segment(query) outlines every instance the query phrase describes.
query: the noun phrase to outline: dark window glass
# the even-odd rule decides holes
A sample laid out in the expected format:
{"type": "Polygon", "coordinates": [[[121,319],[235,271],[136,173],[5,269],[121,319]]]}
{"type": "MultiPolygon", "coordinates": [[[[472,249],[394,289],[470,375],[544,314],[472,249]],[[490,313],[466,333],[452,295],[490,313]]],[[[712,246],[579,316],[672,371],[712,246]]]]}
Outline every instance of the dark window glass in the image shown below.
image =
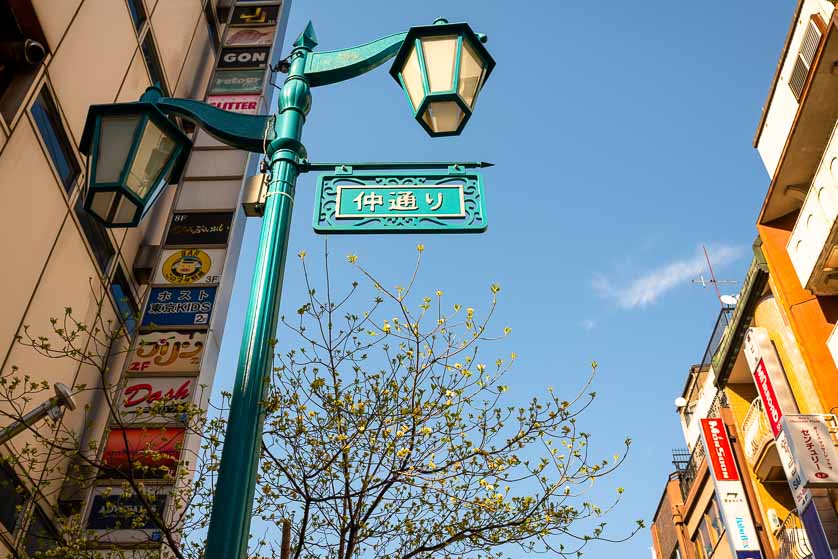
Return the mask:
{"type": "Polygon", "coordinates": [[[115,251],[108,235],[106,228],[93,218],[83,207],[83,197],[79,196],[74,209],[82,229],[91,247],[98,265],[102,273],[106,272],[111,261],[115,254],[115,251]]]}
{"type": "Polygon", "coordinates": [[[0,0],[0,113],[9,124],[17,113],[28,94],[42,65],[43,58],[46,54],[48,47],[31,2],[0,0]],[[26,47],[26,40],[35,41],[26,47]]]}
{"type": "Polygon", "coordinates": [[[16,476],[7,466],[0,464],[0,523],[11,533],[13,533],[17,525],[22,508],[28,496],[28,492],[23,487],[18,480],[16,476]]]}
{"type": "Polygon", "coordinates": [[[73,154],[70,142],[66,135],[56,106],[46,86],[44,86],[32,107],[31,112],[52,161],[58,173],[65,190],[69,193],[80,173],[79,165],[73,154]]]}
{"type": "Polygon", "coordinates": [[[47,556],[43,553],[54,548],[61,543],[58,533],[41,510],[37,508],[33,515],[28,528],[24,544],[27,555],[31,558],[36,559],[47,556]]]}
{"type": "Polygon", "coordinates": [[[132,335],[136,330],[137,320],[139,313],[138,306],[133,296],[128,282],[121,268],[118,268],[115,274],[110,287],[111,293],[124,324],[128,335],[132,335]]]}
{"type": "Polygon", "coordinates": [[[165,95],[168,95],[165,83],[164,75],[155,44],[152,37],[151,32],[148,32],[145,37],[142,43],[142,51],[149,73],[152,83],[159,86],[163,91],[165,95]]]}
{"type": "Polygon", "coordinates": [[[136,30],[140,31],[147,18],[143,4],[143,0],[127,0],[128,6],[131,17],[136,30]]]}
{"type": "Polygon", "coordinates": [[[212,2],[206,2],[204,8],[205,17],[207,24],[210,41],[214,49],[218,50],[220,43],[220,37],[217,22],[213,13],[212,2]]]}

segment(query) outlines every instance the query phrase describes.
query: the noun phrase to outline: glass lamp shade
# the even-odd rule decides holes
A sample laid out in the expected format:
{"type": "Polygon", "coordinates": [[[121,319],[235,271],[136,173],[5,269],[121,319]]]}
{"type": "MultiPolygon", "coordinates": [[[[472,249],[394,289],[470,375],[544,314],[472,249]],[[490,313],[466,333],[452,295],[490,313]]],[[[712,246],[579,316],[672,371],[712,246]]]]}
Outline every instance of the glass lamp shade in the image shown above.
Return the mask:
{"type": "Polygon", "coordinates": [[[466,23],[449,24],[442,19],[436,25],[416,27],[410,29],[390,71],[395,80],[402,86],[410,103],[415,118],[431,136],[447,136],[460,134],[471,115],[478,95],[495,63],[477,36],[466,23]]]}
{"type": "Polygon", "coordinates": [[[135,227],[153,204],[167,182],[178,180],[191,144],[187,136],[177,127],[152,103],[140,102],[120,104],[91,106],[82,137],[81,150],[88,155],[88,173],[84,208],[107,227],[135,227]]]}

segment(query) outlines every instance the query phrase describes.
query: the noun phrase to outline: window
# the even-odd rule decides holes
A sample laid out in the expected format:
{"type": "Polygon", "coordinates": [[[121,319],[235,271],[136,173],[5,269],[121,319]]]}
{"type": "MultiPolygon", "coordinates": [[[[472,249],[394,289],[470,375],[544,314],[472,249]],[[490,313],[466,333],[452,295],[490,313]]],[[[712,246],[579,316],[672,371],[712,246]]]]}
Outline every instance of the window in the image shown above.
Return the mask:
{"type": "Polygon", "coordinates": [[[125,326],[126,331],[129,336],[132,336],[136,330],[139,313],[138,306],[134,298],[129,284],[122,269],[118,268],[111,283],[110,290],[120,316],[125,326]]]}
{"type": "Polygon", "coordinates": [[[82,230],[93,252],[96,261],[102,273],[107,273],[108,268],[115,254],[115,251],[108,235],[106,228],[93,218],[83,207],[83,197],[79,196],[76,202],[74,209],[82,230]]]}
{"type": "Polygon", "coordinates": [[[792,72],[789,81],[789,85],[796,99],[799,101],[806,83],[808,75],[820,42],[821,37],[821,33],[814,21],[810,20],[803,37],[799,52],[796,57],[792,72]]]}
{"type": "Polygon", "coordinates": [[[696,552],[696,556],[700,559],[706,559],[711,558],[724,530],[715,496],[711,500],[700,521],[696,532],[692,539],[696,552]]]}
{"type": "Polygon", "coordinates": [[[137,32],[139,34],[143,26],[147,19],[146,13],[143,4],[143,0],[127,0],[128,7],[131,18],[137,32]]]}
{"type": "Polygon", "coordinates": [[[206,2],[204,8],[205,19],[206,19],[210,41],[214,49],[217,51],[220,45],[220,36],[217,22],[215,18],[215,14],[213,13],[212,2],[206,2]]]}
{"type": "Polygon", "coordinates": [[[18,524],[22,509],[28,497],[28,493],[18,480],[17,477],[9,467],[0,463],[0,523],[11,533],[13,533],[18,524]]]}
{"type": "Polygon", "coordinates": [[[149,30],[143,40],[141,48],[152,83],[159,86],[163,90],[164,95],[168,95],[164,75],[153,39],[151,32],[149,30]]]}
{"type": "Polygon", "coordinates": [[[46,556],[45,552],[61,544],[61,539],[57,532],[45,515],[39,508],[36,508],[29,525],[25,538],[24,545],[27,555],[32,558],[37,558],[46,556]]]}
{"type": "Polygon", "coordinates": [[[56,106],[45,84],[40,93],[32,106],[31,113],[53,163],[66,192],[70,193],[80,173],[80,169],[69,140],[66,135],[56,106]]]}

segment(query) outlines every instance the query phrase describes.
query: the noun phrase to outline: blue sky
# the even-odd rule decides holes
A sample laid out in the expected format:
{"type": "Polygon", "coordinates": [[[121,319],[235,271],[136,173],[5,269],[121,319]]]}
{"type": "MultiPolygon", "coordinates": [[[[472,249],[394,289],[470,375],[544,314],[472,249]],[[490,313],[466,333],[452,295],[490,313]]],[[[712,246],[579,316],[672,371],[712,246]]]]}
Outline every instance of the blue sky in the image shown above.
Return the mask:
{"type": "MultiPolygon", "coordinates": [[[[461,137],[432,139],[412,120],[405,98],[384,68],[344,84],[316,89],[304,137],[312,161],[487,160],[497,165],[485,172],[489,230],[483,235],[408,235],[331,237],[330,250],[337,259],[334,280],[350,282],[357,275],[342,257],[355,252],[367,267],[398,284],[410,271],[419,241],[427,247],[420,282],[426,290],[443,289],[450,300],[482,308],[490,282],[503,286],[497,324],[514,328],[501,349],[518,352],[519,360],[508,379],[512,400],[546,394],[547,385],[570,389],[583,381],[591,361],[599,361],[598,400],[584,424],[595,435],[591,444],[608,456],[627,435],[635,441],[628,462],[611,485],[625,485],[624,501],[608,522],[628,529],[635,518],[651,519],[671,467],[671,448],[684,446],[672,401],[680,394],[689,366],[701,358],[719,307],[713,292],[690,282],[701,273],[707,276],[701,245],[707,244],[718,278],[741,280],[750,261],[756,216],[769,180],[751,143],[795,3],[708,0],[704,2],[445,1],[399,2],[380,0],[333,1],[293,0],[286,46],[312,19],[323,51],[359,44],[443,16],[452,21],[465,21],[490,37],[487,47],[498,62],[461,137]]],[[[231,386],[260,220],[248,222],[215,390],[231,386]]],[[[315,173],[299,179],[290,248],[292,255],[303,249],[316,258],[323,250],[323,239],[311,231],[315,173]]],[[[649,557],[650,536],[646,529],[627,544],[592,546],[586,558],[649,557]]],[[[283,310],[292,313],[304,296],[299,265],[292,257],[286,270],[283,310]]]]}

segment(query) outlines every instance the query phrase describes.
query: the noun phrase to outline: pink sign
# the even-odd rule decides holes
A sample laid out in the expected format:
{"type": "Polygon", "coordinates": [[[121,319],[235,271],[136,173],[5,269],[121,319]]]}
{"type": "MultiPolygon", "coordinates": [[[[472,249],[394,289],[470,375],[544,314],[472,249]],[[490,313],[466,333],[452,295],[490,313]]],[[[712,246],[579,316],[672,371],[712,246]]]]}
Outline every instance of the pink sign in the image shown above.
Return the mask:
{"type": "Polygon", "coordinates": [[[208,103],[223,110],[244,114],[256,114],[258,109],[259,95],[212,95],[207,98],[208,103]]]}

